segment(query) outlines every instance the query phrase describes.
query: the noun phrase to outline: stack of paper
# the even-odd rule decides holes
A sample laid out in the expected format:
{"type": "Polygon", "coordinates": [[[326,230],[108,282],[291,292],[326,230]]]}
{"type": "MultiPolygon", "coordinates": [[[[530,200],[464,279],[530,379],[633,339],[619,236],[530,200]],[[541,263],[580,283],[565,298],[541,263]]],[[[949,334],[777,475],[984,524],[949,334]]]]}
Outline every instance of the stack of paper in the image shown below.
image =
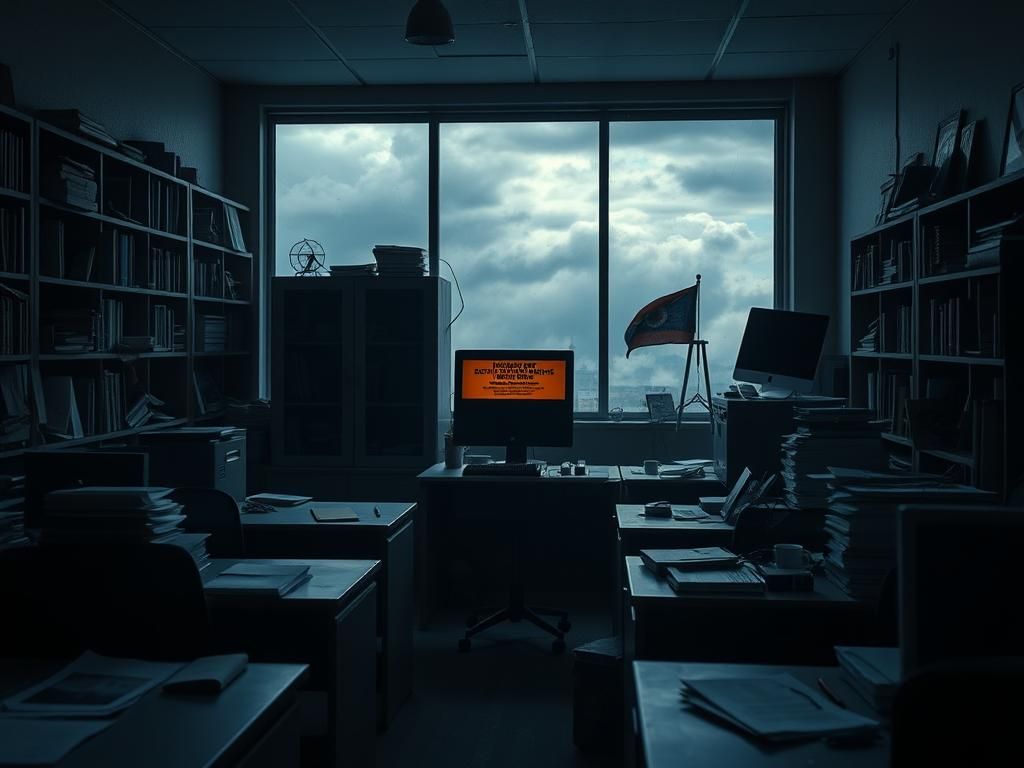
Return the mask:
{"type": "Polygon", "coordinates": [[[840,737],[873,733],[878,727],[878,722],[837,706],[789,674],[780,674],[766,677],[683,679],[682,698],[690,706],[718,717],[757,737],[772,741],[785,741],[809,738],[840,737]]]}
{"type": "Polygon", "coordinates": [[[376,263],[367,263],[369,264],[351,265],[330,265],[330,272],[331,276],[362,275],[375,276],[377,273],[377,267],[376,263]]]}
{"type": "Polygon", "coordinates": [[[210,561],[206,546],[206,542],[211,535],[207,533],[173,533],[161,539],[161,543],[171,544],[180,547],[189,553],[200,571],[207,567],[210,561]]]}
{"type": "Polygon", "coordinates": [[[900,650],[894,647],[851,647],[835,646],[835,653],[844,677],[852,688],[858,692],[879,714],[886,715],[891,712],[892,703],[901,680],[900,650]]]}
{"type": "Polygon", "coordinates": [[[285,565],[266,563],[242,563],[230,566],[205,585],[206,592],[214,594],[245,594],[265,596],[283,596],[310,579],[309,565],[285,565]]]}
{"type": "Polygon", "coordinates": [[[179,526],[185,519],[181,505],[168,498],[173,489],[156,487],[81,487],[47,493],[44,504],[46,512],[43,536],[46,540],[58,540],[75,543],[83,536],[124,536],[144,541],[167,542],[182,532],[179,526]]]}
{"type": "Polygon", "coordinates": [[[392,245],[376,245],[373,249],[373,254],[376,260],[378,276],[385,277],[391,276],[398,277],[417,277],[425,275],[427,270],[426,252],[423,248],[392,245]]]}
{"type": "Polygon", "coordinates": [[[754,565],[750,563],[743,563],[738,567],[733,567],[697,570],[674,567],[666,567],[666,579],[674,591],[679,594],[724,593],[737,593],[756,594],[765,592],[765,581],[754,565]]]}
{"type": "Polygon", "coordinates": [[[909,503],[975,503],[993,500],[996,495],[968,486],[951,484],[940,476],[923,474],[904,476],[837,467],[830,467],[832,493],[825,518],[826,548],[828,552],[824,562],[825,572],[829,579],[853,598],[873,600],[878,597],[885,578],[896,566],[897,524],[897,509],[899,505],[909,503]]]}
{"type": "Polygon", "coordinates": [[[841,465],[875,470],[886,467],[887,455],[880,437],[884,423],[874,420],[874,412],[866,409],[832,408],[794,408],[795,433],[783,437],[781,462],[784,495],[788,504],[801,509],[824,509],[829,495],[826,473],[828,465],[841,465]]]}
{"type": "Polygon", "coordinates": [[[640,557],[646,567],[659,576],[664,575],[669,567],[674,567],[687,570],[702,569],[718,569],[738,567],[739,557],[729,550],[719,547],[704,547],[702,548],[664,549],[648,549],[640,550],[640,557]]]}

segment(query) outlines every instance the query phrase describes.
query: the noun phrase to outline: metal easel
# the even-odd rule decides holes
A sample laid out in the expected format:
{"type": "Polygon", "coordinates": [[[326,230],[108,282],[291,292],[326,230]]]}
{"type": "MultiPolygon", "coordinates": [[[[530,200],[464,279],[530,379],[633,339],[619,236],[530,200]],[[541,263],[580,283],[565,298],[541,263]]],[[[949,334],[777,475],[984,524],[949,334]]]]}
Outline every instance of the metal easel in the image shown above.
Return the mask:
{"type": "Polygon", "coordinates": [[[701,274],[696,274],[696,338],[688,342],[688,350],[684,372],[680,401],[677,411],[676,430],[680,427],[682,415],[686,407],[696,403],[703,407],[711,414],[710,393],[710,384],[706,348],[708,341],[700,339],[700,294],[701,274]],[[697,347],[697,367],[699,372],[703,360],[704,381],[707,397],[701,394],[699,387],[699,379],[697,380],[695,394],[687,401],[686,394],[693,359],[694,347],[697,347]]]}

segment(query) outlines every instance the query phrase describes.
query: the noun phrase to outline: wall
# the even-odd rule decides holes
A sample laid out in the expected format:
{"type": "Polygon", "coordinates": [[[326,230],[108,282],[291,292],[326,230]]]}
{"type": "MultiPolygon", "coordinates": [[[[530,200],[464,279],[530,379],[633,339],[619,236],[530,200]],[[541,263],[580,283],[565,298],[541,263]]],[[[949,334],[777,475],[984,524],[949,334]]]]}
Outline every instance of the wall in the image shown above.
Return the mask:
{"type": "Polygon", "coordinates": [[[18,108],[29,112],[36,109],[76,107],[103,124],[116,139],[135,138],[162,141],[182,158],[182,164],[199,168],[199,183],[218,191],[222,186],[221,147],[221,87],[216,80],[175,56],[96,0],[4,0],[0,36],[0,60],[11,68],[18,108]]]}
{"type": "Polygon", "coordinates": [[[1020,31],[1024,26],[1024,3],[1001,0],[975,0],[969,4],[950,0],[914,0],[861,55],[839,81],[838,241],[836,245],[838,270],[836,303],[840,310],[840,350],[849,352],[849,240],[872,227],[879,200],[879,185],[896,167],[895,130],[896,91],[894,63],[888,60],[888,49],[898,43],[900,55],[899,107],[902,161],[919,150],[931,161],[938,121],[961,107],[965,112],[965,120],[985,119],[975,136],[976,184],[998,176],[1012,86],[1024,80],[1024,57],[1021,53],[1020,31]]]}

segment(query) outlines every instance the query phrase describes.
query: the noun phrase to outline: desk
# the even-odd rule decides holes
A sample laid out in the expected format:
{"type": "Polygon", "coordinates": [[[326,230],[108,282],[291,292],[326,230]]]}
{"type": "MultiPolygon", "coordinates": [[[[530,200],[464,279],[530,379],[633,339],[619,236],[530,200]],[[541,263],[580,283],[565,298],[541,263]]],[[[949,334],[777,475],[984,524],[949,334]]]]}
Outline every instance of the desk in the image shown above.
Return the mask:
{"type": "MultiPolygon", "coordinates": [[[[217,695],[165,695],[158,688],[147,693],[139,701],[116,717],[113,725],[77,747],[58,764],[62,768],[93,768],[97,766],[145,766],[149,768],[206,768],[216,766],[297,766],[299,757],[299,735],[295,698],[296,688],[308,671],[304,665],[251,663],[243,674],[217,695]]],[[[0,699],[39,682],[60,669],[64,663],[3,659],[0,663],[0,699]]]]}
{"type": "Polygon", "coordinates": [[[350,507],[359,517],[359,522],[339,523],[321,523],[312,518],[310,503],[265,513],[246,513],[241,516],[246,542],[246,554],[258,557],[307,558],[362,558],[381,560],[382,565],[378,580],[378,628],[382,649],[378,692],[381,725],[386,726],[413,690],[413,677],[415,602],[414,560],[415,542],[414,519],[416,505],[411,503],[332,502],[323,503],[350,507]],[[379,519],[373,512],[375,505],[381,511],[379,519]]]}
{"type": "Polygon", "coordinates": [[[853,711],[878,719],[866,703],[844,682],[837,667],[785,667],[639,661],[632,664],[632,675],[636,694],[637,752],[641,753],[637,764],[646,764],[647,768],[666,768],[685,765],[689,768],[708,768],[728,765],[749,768],[772,768],[776,766],[827,766],[831,768],[872,768],[889,764],[889,739],[886,733],[870,746],[851,748],[832,747],[825,740],[810,740],[779,746],[759,742],[737,730],[683,706],[680,701],[680,676],[718,676],[790,673],[814,689],[819,675],[853,711]]]}
{"type": "MultiPolygon", "coordinates": [[[[255,661],[300,662],[311,665],[310,688],[326,692],[327,737],[324,749],[335,765],[373,766],[376,734],[375,692],[376,688],[376,576],[381,567],[377,560],[264,560],[269,563],[310,565],[312,578],[283,597],[275,598],[241,595],[207,595],[215,647],[221,652],[244,651],[255,661]]],[[[205,583],[239,560],[214,558],[202,574],[205,583]]]]}
{"type": "Polygon", "coordinates": [[[420,625],[425,627],[439,599],[440,565],[473,558],[474,583],[502,587],[508,584],[508,569],[503,560],[513,526],[520,527],[525,540],[522,560],[529,562],[523,575],[525,590],[599,591],[609,595],[614,578],[613,516],[622,480],[617,466],[590,466],[590,476],[462,476],[462,469],[447,469],[442,462],[421,473],[417,529],[417,559],[420,625]]]}
{"type": "Polygon", "coordinates": [[[833,646],[837,644],[863,645],[871,630],[873,606],[853,600],[823,577],[816,577],[814,592],[767,592],[759,594],[676,594],[666,580],[655,576],[638,557],[626,556],[628,607],[625,623],[624,644],[627,659],[673,659],[749,663],[834,663],[833,646]]]}
{"type": "Polygon", "coordinates": [[[635,504],[642,504],[657,500],[666,500],[678,504],[697,504],[701,496],[725,496],[728,490],[712,466],[706,467],[704,477],[696,478],[685,478],[644,474],[642,466],[620,466],[620,471],[623,479],[624,501],[635,504]]]}

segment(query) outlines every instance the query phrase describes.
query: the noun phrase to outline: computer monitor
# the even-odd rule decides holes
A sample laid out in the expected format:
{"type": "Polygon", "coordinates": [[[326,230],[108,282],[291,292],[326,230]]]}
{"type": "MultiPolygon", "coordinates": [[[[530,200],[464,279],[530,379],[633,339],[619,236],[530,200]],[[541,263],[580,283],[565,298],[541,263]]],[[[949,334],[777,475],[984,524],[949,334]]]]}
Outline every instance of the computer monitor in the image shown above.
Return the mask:
{"type": "Polygon", "coordinates": [[[732,376],[737,381],[762,384],[762,397],[783,397],[795,392],[807,393],[812,389],[830,318],[826,315],[759,308],[751,308],[732,376]]]}
{"type": "Polygon", "coordinates": [[[457,445],[505,445],[507,462],[527,462],[527,446],[571,446],[573,442],[573,352],[568,350],[470,350],[455,351],[454,440],[457,445]]]}
{"type": "Polygon", "coordinates": [[[127,452],[75,450],[36,450],[24,452],[25,483],[25,526],[31,528],[41,528],[44,522],[44,502],[46,494],[52,491],[84,486],[147,486],[149,482],[148,472],[149,458],[145,452],[127,452]]]}
{"type": "Polygon", "coordinates": [[[1020,609],[1020,543],[1024,538],[1024,510],[990,506],[923,506],[905,506],[899,510],[898,579],[899,626],[902,672],[904,678],[937,662],[976,657],[1020,656],[1024,651],[1024,613],[1020,609]]]}

